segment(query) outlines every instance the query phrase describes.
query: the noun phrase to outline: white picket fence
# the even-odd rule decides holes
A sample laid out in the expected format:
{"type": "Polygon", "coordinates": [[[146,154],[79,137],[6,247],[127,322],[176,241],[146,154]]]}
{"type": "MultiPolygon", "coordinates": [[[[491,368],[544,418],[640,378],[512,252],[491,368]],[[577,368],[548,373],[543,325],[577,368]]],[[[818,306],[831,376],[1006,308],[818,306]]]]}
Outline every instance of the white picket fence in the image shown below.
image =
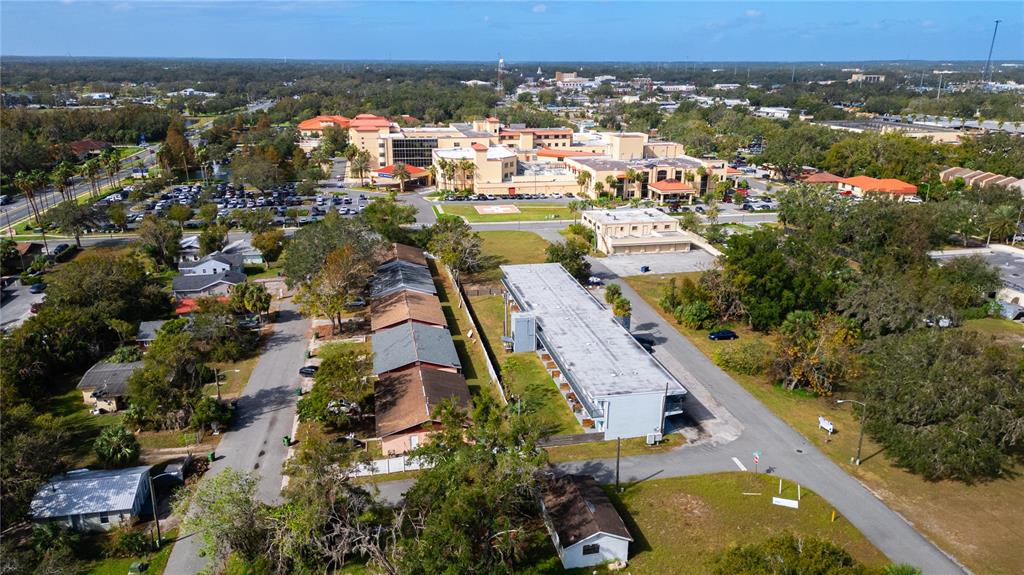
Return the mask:
{"type": "Polygon", "coordinates": [[[371,476],[430,468],[431,466],[409,457],[395,457],[375,460],[365,464],[357,466],[352,475],[355,476],[371,476]]]}

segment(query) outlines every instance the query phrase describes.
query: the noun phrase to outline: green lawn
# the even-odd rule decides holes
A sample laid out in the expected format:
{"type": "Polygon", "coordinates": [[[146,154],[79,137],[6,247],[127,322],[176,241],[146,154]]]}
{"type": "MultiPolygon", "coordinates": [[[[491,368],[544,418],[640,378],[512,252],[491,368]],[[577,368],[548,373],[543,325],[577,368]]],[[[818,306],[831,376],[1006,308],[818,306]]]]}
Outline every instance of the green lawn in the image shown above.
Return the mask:
{"type": "Polygon", "coordinates": [[[513,264],[540,263],[546,261],[546,250],[550,243],[532,231],[483,231],[478,233],[482,240],[482,249],[484,254],[495,258],[495,266],[466,279],[466,284],[492,284],[497,285],[501,277],[501,272],[497,265],[513,264]]]}
{"type": "Polygon", "coordinates": [[[534,411],[542,425],[554,435],[583,433],[582,429],[536,354],[531,352],[519,353],[509,353],[504,350],[501,340],[502,333],[503,301],[501,295],[470,297],[470,303],[483,332],[482,336],[492,355],[496,358],[500,375],[508,393],[523,397],[526,409],[534,411]]]}
{"type": "Polygon", "coordinates": [[[444,272],[438,269],[435,262],[431,259],[430,267],[446,321],[462,366],[462,371],[472,394],[487,393],[497,398],[499,392],[492,384],[486,365],[486,356],[476,340],[479,335],[475,335],[471,341],[466,334],[473,329],[466,309],[459,309],[459,301],[449,278],[444,272]]]}
{"type": "Polygon", "coordinates": [[[147,575],[159,575],[164,572],[174,541],[177,536],[177,529],[172,529],[162,533],[163,547],[156,553],[151,553],[141,557],[125,558],[111,558],[95,561],[88,565],[86,573],[90,575],[126,575],[131,564],[140,560],[148,562],[147,575]]]}
{"type": "MultiPolygon", "coordinates": [[[[831,522],[833,507],[808,489],[802,489],[799,510],[772,505],[772,496],[778,496],[778,479],[768,475],[747,473],[722,473],[699,476],[651,480],[624,486],[624,493],[611,495],[634,539],[628,571],[634,575],[695,574],[711,573],[711,562],[717,553],[735,544],[754,542],[785,532],[827,539],[841,546],[857,559],[870,566],[886,565],[889,561],[865,537],[842,516],[831,522]]],[[[796,485],[786,481],[781,497],[796,499],[796,485]]]]}
{"type": "MultiPolygon", "coordinates": [[[[732,377],[776,415],[812,442],[835,462],[881,497],[890,507],[907,517],[918,529],[977,573],[1004,575],[1024,573],[1024,555],[1015,552],[1016,542],[1024,540],[1024,527],[1016,519],[1016,510],[1024,509],[1024,467],[1019,466],[1007,479],[968,486],[950,481],[930,482],[899,468],[885,456],[883,447],[865,436],[861,466],[855,466],[850,461],[856,452],[860,422],[849,408],[834,403],[843,393],[830,398],[813,397],[803,393],[787,391],[773,384],[765,377],[729,373],[732,377]],[[830,437],[818,428],[816,418],[822,414],[834,423],[837,432],[830,437]]],[[[663,284],[671,277],[683,277],[688,274],[668,274],[652,276],[636,276],[625,279],[639,294],[709,358],[716,347],[724,344],[708,341],[705,331],[690,330],[677,324],[657,307],[663,284]]],[[[995,339],[1007,341],[1024,341],[1024,326],[1000,319],[969,320],[962,329],[973,329],[995,339]]],[[[772,337],[750,331],[744,326],[732,325],[742,340],[759,336],[772,344],[772,337]]]]}
{"type": "Polygon", "coordinates": [[[119,158],[125,158],[137,153],[143,150],[143,148],[139,146],[120,146],[115,148],[119,158]]]}
{"type": "Polygon", "coordinates": [[[93,441],[104,428],[121,424],[122,418],[121,413],[96,415],[90,413],[91,407],[84,403],[82,392],[75,388],[79,380],[79,376],[71,376],[55,384],[56,394],[41,401],[39,411],[59,418],[61,427],[69,434],[68,453],[70,468],[85,467],[96,464],[96,458],[93,448],[93,441]]]}
{"type": "MultiPolygon", "coordinates": [[[[573,445],[546,447],[551,462],[603,459],[615,458],[617,449],[617,442],[612,440],[573,445]]],[[[680,434],[669,434],[659,444],[652,446],[646,445],[646,438],[633,438],[621,440],[621,456],[647,455],[661,453],[680,447],[687,440],[680,434]]]]}
{"type": "Polygon", "coordinates": [[[513,214],[479,214],[473,205],[445,203],[443,207],[444,213],[463,217],[472,223],[500,222],[532,221],[566,219],[571,219],[572,215],[566,206],[562,204],[516,204],[521,213],[513,214]]]}
{"type": "Polygon", "coordinates": [[[271,262],[268,266],[255,265],[253,266],[246,266],[244,270],[248,279],[251,281],[261,279],[278,278],[282,267],[282,261],[271,262]]]}

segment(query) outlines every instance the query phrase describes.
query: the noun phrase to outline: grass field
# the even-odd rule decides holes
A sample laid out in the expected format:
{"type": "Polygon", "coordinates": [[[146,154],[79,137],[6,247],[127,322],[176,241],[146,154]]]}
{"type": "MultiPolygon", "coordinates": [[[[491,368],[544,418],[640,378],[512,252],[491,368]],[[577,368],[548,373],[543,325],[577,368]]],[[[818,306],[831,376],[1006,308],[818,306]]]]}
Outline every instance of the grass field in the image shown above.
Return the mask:
{"type": "MultiPolygon", "coordinates": [[[[651,480],[626,486],[622,494],[610,494],[634,539],[628,571],[634,575],[699,574],[711,573],[711,562],[717,553],[735,544],[753,542],[786,532],[830,540],[867,565],[879,567],[888,561],[864,536],[842,516],[831,522],[832,507],[825,500],[803,488],[798,510],[773,505],[771,498],[778,495],[778,480],[770,476],[747,473],[724,473],[700,476],[651,480]]],[[[796,499],[796,486],[786,482],[781,497],[796,499]]]]}
{"type": "MultiPolygon", "coordinates": [[[[859,422],[852,411],[836,404],[835,399],[843,397],[822,398],[785,390],[770,383],[766,378],[729,374],[774,413],[807,438],[848,472],[867,486],[895,510],[902,514],[937,544],[979,574],[1004,575],[1024,573],[1024,556],[1015,551],[1015,543],[1024,540],[1024,527],[1016,519],[1017,511],[1024,508],[1024,469],[1017,469],[1017,477],[969,486],[954,482],[929,482],[899,468],[885,456],[883,448],[865,436],[861,466],[855,466],[850,461],[856,451],[859,432],[859,422]],[[817,427],[818,415],[824,415],[835,424],[837,432],[829,437],[817,427]]],[[[627,278],[629,284],[698,348],[709,357],[718,343],[709,341],[704,331],[686,329],[664,314],[657,305],[663,283],[670,277],[685,277],[687,273],[655,276],[638,276],[627,278]]],[[[1024,327],[1005,320],[985,319],[967,321],[964,329],[972,329],[998,340],[1013,341],[1024,337],[1024,327]]],[[[731,326],[742,338],[765,337],[770,343],[771,337],[754,333],[742,326],[731,326]]]]}
{"type": "Polygon", "coordinates": [[[82,392],[75,388],[79,379],[77,375],[56,383],[55,394],[40,402],[39,411],[53,415],[59,419],[61,428],[69,434],[67,458],[69,458],[70,468],[85,467],[96,464],[96,458],[93,448],[93,441],[104,428],[121,424],[122,417],[121,413],[94,415],[90,413],[91,408],[84,403],[82,392]]]}
{"type": "Polygon", "coordinates": [[[531,352],[517,353],[506,352],[501,344],[503,308],[503,300],[501,296],[496,295],[470,298],[470,303],[484,333],[482,335],[491,353],[497,360],[500,375],[507,392],[524,398],[524,406],[536,413],[542,425],[549,429],[553,435],[573,434],[582,433],[582,429],[536,354],[531,352]]]}
{"type": "Polygon", "coordinates": [[[562,204],[516,204],[521,213],[511,214],[479,214],[473,205],[467,204],[457,204],[447,203],[442,206],[444,213],[463,217],[472,223],[501,222],[532,221],[567,219],[571,219],[572,215],[566,206],[562,204]]]}
{"type": "Polygon", "coordinates": [[[95,561],[88,565],[86,573],[90,575],[125,575],[133,562],[141,560],[149,563],[145,573],[151,575],[159,575],[164,572],[173,545],[172,543],[177,536],[177,529],[172,529],[162,533],[163,545],[159,552],[149,554],[145,556],[129,558],[111,558],[95,561]]]}
{"type": "Polygon", "coordinates": [[[486,358],[483,351],[477,342],[469,339],[466,334],[472,330],[472,325],[465,309],[459,309],[459,299],[447,274],[437,268],[435,262],[431,260],[430,267],[446,321],[462,366],[462,372],[473,395],[484,393],[490,394],[497,399],[500,393],[492,384],[486,366],[486,358]]]}
{"type": "MultiPolygon", "coordinates": [[[[573,445],[549,447],[545,448],[551,462],[603,459],[610,459],[616,457],[617,442],[612,440],[573,445]]],[[[680,447],[687,440],[680,434],[669,434],[659,444],[652,446],[646,445],[646,438],[641,437],[621,440],[621,456],[648,455],[656,454],[680,447]]]]}
{"type": "Polygon", "coordinates": [[[525,231],[483,231],[478,233],[482,240],[482,248],[485,255],[492,256],[496,261],[494,267],[466,279],[464,283],[473,284],[497,284],[501,277],[501,272],[497,265],[512,264],[541,263],[546,260],[546,249],[550,245],[548,241],[533,232],[525,231]]]}

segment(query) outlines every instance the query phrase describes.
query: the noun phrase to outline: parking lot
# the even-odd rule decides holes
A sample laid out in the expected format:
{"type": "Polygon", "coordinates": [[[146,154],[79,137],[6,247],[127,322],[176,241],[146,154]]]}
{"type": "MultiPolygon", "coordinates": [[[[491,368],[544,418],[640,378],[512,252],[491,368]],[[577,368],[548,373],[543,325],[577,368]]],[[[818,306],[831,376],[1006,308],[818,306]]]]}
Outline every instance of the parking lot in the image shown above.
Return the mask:
{"type": "Polygon", "coordinates": [[[688,252],[649,254],[623,254],[597,258],[588,258],[597,273],[603,267],[616,276],[621,277],[649,274],[660,274],[703,271],[714,267],[715,257],[701,249],[695,247],[688,252]],[[649,267],[649,272],[640,271],[643,266],[649,267]]]}
{"type": "Polygon", "coordinates": [[[2,302],[0,306],[0,329],[8,331],[17,327],[32,315],[31,309],[32,305],[41,301],[46,297],[44,293],[35,294],[30,292],[29,286],[22,286],[19,281],[3,289],[2,302]]]}

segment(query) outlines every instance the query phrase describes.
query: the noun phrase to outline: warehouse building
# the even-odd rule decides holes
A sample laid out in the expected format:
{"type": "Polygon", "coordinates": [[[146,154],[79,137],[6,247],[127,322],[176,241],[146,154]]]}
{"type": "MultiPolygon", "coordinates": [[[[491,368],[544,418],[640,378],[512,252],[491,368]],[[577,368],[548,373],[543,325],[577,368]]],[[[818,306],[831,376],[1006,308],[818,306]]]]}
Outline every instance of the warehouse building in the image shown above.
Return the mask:
{"type": "Polygon", "coordinates": [[[682,414],[687,391],[681,383],[637,342],[612,316],[609,311],[557,263],[502,266],[504,284],[508,292],[506,340],[515,352],[538,350],[556,366],[551,372],[573,412],[587,432],[603,432],[606,439],[641,437],[657,441],[665,432],[668,418],[682,414]]]}

